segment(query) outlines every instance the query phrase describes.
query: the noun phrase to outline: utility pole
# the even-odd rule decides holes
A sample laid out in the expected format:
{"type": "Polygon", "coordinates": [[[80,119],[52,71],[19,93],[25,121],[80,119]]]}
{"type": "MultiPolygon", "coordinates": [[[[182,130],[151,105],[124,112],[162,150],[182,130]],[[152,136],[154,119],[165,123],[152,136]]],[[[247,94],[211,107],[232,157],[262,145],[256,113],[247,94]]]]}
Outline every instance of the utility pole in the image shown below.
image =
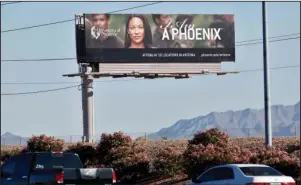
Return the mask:
{"type": "Polygon", "coordinates": [[[265,118],[265,143],[267,147],[271,147],[272,145],[272,134],[271,115],[269,98],[269,72],[268,43],[268,37],[267,24],[268,20],[267,19],[266,7],[266,3],[264,0],[262,3],[262,14],[263,34],[263,58],[264,78],[264,98],[265,118]]]}
{"type": "Polygon", "coordinates": [[[83,121],[83,142],[87,142],[91,143],[94,142],[94,117],[93,112],[94,114],[93,95],[93,77],[89,74],[93,71],[91,67],[82,65],[81,67],[81,71],[84,75],[82,77],[82,86],[81,84],[82,90],[82,101],[83,121]]]}
{"type": "MultiPolygon", "coordinates": [[[[299,141],[300,147],[301,145],[301,128],[299,125],[299,141]]],[[[298,133],[297,135],[297,124],[295,124],[295,135],[297,138],[298,133]]],[[[300,156],[299,154],[299,162],[301,162],[301,155],[300,156]]],[[[300,168],[300,172],[299,176],[301,177],[301,166],[300,168]]],[[[299,146],[299,151],[300,153],[301,154],[301,147],[300,148],[299,146]]]]}

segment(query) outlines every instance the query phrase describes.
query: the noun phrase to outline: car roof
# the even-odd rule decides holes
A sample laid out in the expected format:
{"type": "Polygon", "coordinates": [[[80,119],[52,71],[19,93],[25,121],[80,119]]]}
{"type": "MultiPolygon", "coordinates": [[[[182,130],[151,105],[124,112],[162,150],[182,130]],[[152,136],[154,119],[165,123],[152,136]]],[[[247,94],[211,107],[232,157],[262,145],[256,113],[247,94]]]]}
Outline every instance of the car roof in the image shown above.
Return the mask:
{"type": "Polygon", "coordinates": [[[235,167],[239,168],[244,167],[269,167],[269,166],[261,164],[228,164],[224,165],[215,166],[212,168],[227,167],[235,167]]]}
{"type": "Polygon", "coordinates": [[[78,155],[76,153],[72,152],[25,152],[23,153],[18,154],[21,155],[28,155],[43,154],[73,154],[78,155]]]}

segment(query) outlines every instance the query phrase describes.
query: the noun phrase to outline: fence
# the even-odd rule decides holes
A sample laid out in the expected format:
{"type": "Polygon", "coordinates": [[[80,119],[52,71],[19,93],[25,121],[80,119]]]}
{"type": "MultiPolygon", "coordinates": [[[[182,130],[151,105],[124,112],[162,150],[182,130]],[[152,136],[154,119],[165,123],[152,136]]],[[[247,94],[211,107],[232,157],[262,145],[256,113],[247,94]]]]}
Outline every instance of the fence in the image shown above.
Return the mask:
{"type": "MultiPolygon", "coordinates": [[[[180,131],[176,132],[166,132],[150,133],[146,132],[134,133],[124,133],[129,136],[133,139],[141,138],[145,139],[160,140],[172,140],[191,139],[197,131],[180,131]]],[[[264,128],[221,128],[220,130],[227,133],[231,137],[259,137],[264,136],[264,128]]],[[[284,127],[280,128],[276,127],[272,129],[273,131],[273,137],[300,137],[300,126],[294,126],[292,127],[284,127]]],[[[26,145],[28,138],[18,136],[14,136],[4,137],[1,136],[1,146],[24,145],[26,145]]],[[[55,138],[62,139],[68,143],[76,143],[82,141],[82,135],[68,135],[66,136],[54,136],[55,138]]],[[[101,134],[96,134],[94,137],[95,142],[99,142],[101,134]]]]}

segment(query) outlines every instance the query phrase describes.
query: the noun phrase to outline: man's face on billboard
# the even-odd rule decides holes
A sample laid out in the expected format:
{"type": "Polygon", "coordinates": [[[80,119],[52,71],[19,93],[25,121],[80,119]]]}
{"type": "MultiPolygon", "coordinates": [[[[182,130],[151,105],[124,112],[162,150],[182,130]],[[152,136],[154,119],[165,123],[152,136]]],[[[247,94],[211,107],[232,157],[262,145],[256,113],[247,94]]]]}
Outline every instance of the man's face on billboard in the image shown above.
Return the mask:
{"type": "MultiPolygon", "coordinates": [[[[159,16],[161,17],[160,18],[158,22],[159,22],[159,25],[163,25],[161,26],[166,27],[172,19],[173,18],[169,15],[167,14],[163,14],[159,16]]],[[[170,25],[172,25],[171,23],[170,25]]]]}
{"type": "Polygon", "coordinates": [[[93,24],[96,28],[103,29],[107,29],[108,27],[108,20],[105,14],[96,14],[95,16],[94,14],[92,18],[93,24]]]}

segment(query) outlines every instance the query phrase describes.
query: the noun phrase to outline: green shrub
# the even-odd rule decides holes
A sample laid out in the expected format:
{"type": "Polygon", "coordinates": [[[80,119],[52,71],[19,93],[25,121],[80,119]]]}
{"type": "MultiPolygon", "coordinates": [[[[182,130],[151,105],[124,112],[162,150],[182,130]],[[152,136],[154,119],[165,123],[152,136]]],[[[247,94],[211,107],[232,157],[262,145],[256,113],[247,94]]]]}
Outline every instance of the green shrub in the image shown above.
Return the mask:
{"type": "Polygon", "coordinates": [[[183,167],[186,173],[189,177],[194,178],[209,168],[213,167],[213,166],[226,164],[233,163],[248,163],[249,159],[252,155],[252,154],[249,150],[245,149],[242,150],[239,146],[231,145],[229,143],[229,138],[227,134],[219,131],[218,129],[214,128],[203,132],[199,132],[195,134],[193,139],[188,141],[188,145],[186,149],[183,154],[183,167]]]}
{"type": "Polygon", "coordinates": [[[130,137],[121,132],[116,132],[112,134],[102,134],[100,142],[97,147],[96,149],[97,151],[98,163],[101,164],[105,165],[109,165],[113,162],[112,161],[110,154],[110,151],[115,148],[125,146],[130,146],[130,145],[132,141],[130,137]]]}
{"type": "Polygon", "coordinates": [[[256,151],[253,157],[250,158],[250,162],[253,163],[265,164],[275,168],[276,169],[286,175],[291,176],[295,178],[299,177],[300,173],[300,162],[298,158],[290,156],[287,152],[282,150],[278,148],[263,148],[265,149],[260,148],[262,149],[256,151]]]}
{"type": "Polygon", "coordinates": [[[227,145],[229,141],[229,137],[226,133],[222,132],[218,129],[217,128],[213,128],[208,130],[199,132],[195,134],[192,140],[189,140],[189,145],[196,145],[201,144],[205,146],[209,145],[207,144],[222,145],[227,145]]]}
{"type": "Polygon", "coordinates": [[[55,137],[50,137],[43,134],[39,136],[32,136],[27,142],[27,148],[28,152],[46,152],[59,151],[63,151],[64,144],[65,144],[63,140],[54,138],[55,137]]]}
{"type": "Polygon", "coordinates": [[[78,154],[80,159],[84,165],[85,166],[96,165],[97,163],[96,164],[97,159],[96,148],[94,145],[86,143],[80,143],[80,142],[75,145],[70,145],[66,151],[67,152],[73,152],[78,154]]]}
{"type": "MultiPolygon", "coordinates": [[[[240,158],[242,157],[242,152],[239,147],[225,146],[218,146],[213,144],[209,144],[206,146],[200,144],[198,145],[192,145],[187,148],[183,155],[183,161],[184,159],[183,165],[186,173],[189,177],[194,178],[199,175],[206,170],[214,166],[219,165],[235,163],[239,162],[240,163],[244,163],[248,161],[248,156],[244,156],[244,158],[240,158]]],[[[245,155],[248,153],[244,153],[245,155]]]]}
{"type": "Polygon", "coordinates": [[[110,151],[110,155],[112,156],[112,162],[111,166],[116,172],[117,178],[120,179],[122,183],[134,183],[140,179],[141,179],[149,175],[150,160],[145,150],[141,147],[134,144],[132,144],[128,146],[122,146],[115,148],[110,151]]]}
{"type": "Polygon", "coordinates": [[[287,145],[286,149],[285,149],[287,153],[294,153],[296,151],[300,151],[300,144],[290,144],[288,145],[287,145]]]}
{"type": "Polygon", "coordinates": [[[182,152],[178,149],[174,147],[170,146],[166,146],[168,147],[164,147],[157,150],[152,164],[155,171],[158,175],[169,177],[172,177],[176,175],[181,174],[183,170],[182,167],[182,152]]]}
{"type": "MultiPolygon", "coordinates": [[[[300,173],[300,163],[299,159],[300,155],[300,146],[297,139],[285,138],[273,138],[276,148],[264,149],[264,138],[249,138],[233,139],[229,140],[227,134],[221,132],[217,129],[211,129],[204,132],[197,133],[193,139],[189,141],[151,141],[141,138],[133,142],[130,137],[125,135],[121,132],[117,132],[113,134],[103,134],[100,143],[96,146],[92,144],[85,144],[79,143],[69,146],[66,151],[76,152],[86,167],[92,167],[101,168],[112,167],[117,173],[117,178],[121,180],[123,184],[131,184],[137,182],[145,177],[150,177],[150,174],[163,177],[180,175],[184,172],[190,177],[194,177],[212,166],[231,163],[255,163],[266,164],[275,168],[286,175],[294,177],[298,177],[300,173]]],[[[40,151],[62,151],[64,143],[62,140],[58,140],[52,137],[42,136],[34,136],[29,140],[26,148],[19,146],[12,147],[10,146],[2,146],[0,154],[1,160],[1,164],[9,157],[27,151],[33,152],[40,151]]]]}

